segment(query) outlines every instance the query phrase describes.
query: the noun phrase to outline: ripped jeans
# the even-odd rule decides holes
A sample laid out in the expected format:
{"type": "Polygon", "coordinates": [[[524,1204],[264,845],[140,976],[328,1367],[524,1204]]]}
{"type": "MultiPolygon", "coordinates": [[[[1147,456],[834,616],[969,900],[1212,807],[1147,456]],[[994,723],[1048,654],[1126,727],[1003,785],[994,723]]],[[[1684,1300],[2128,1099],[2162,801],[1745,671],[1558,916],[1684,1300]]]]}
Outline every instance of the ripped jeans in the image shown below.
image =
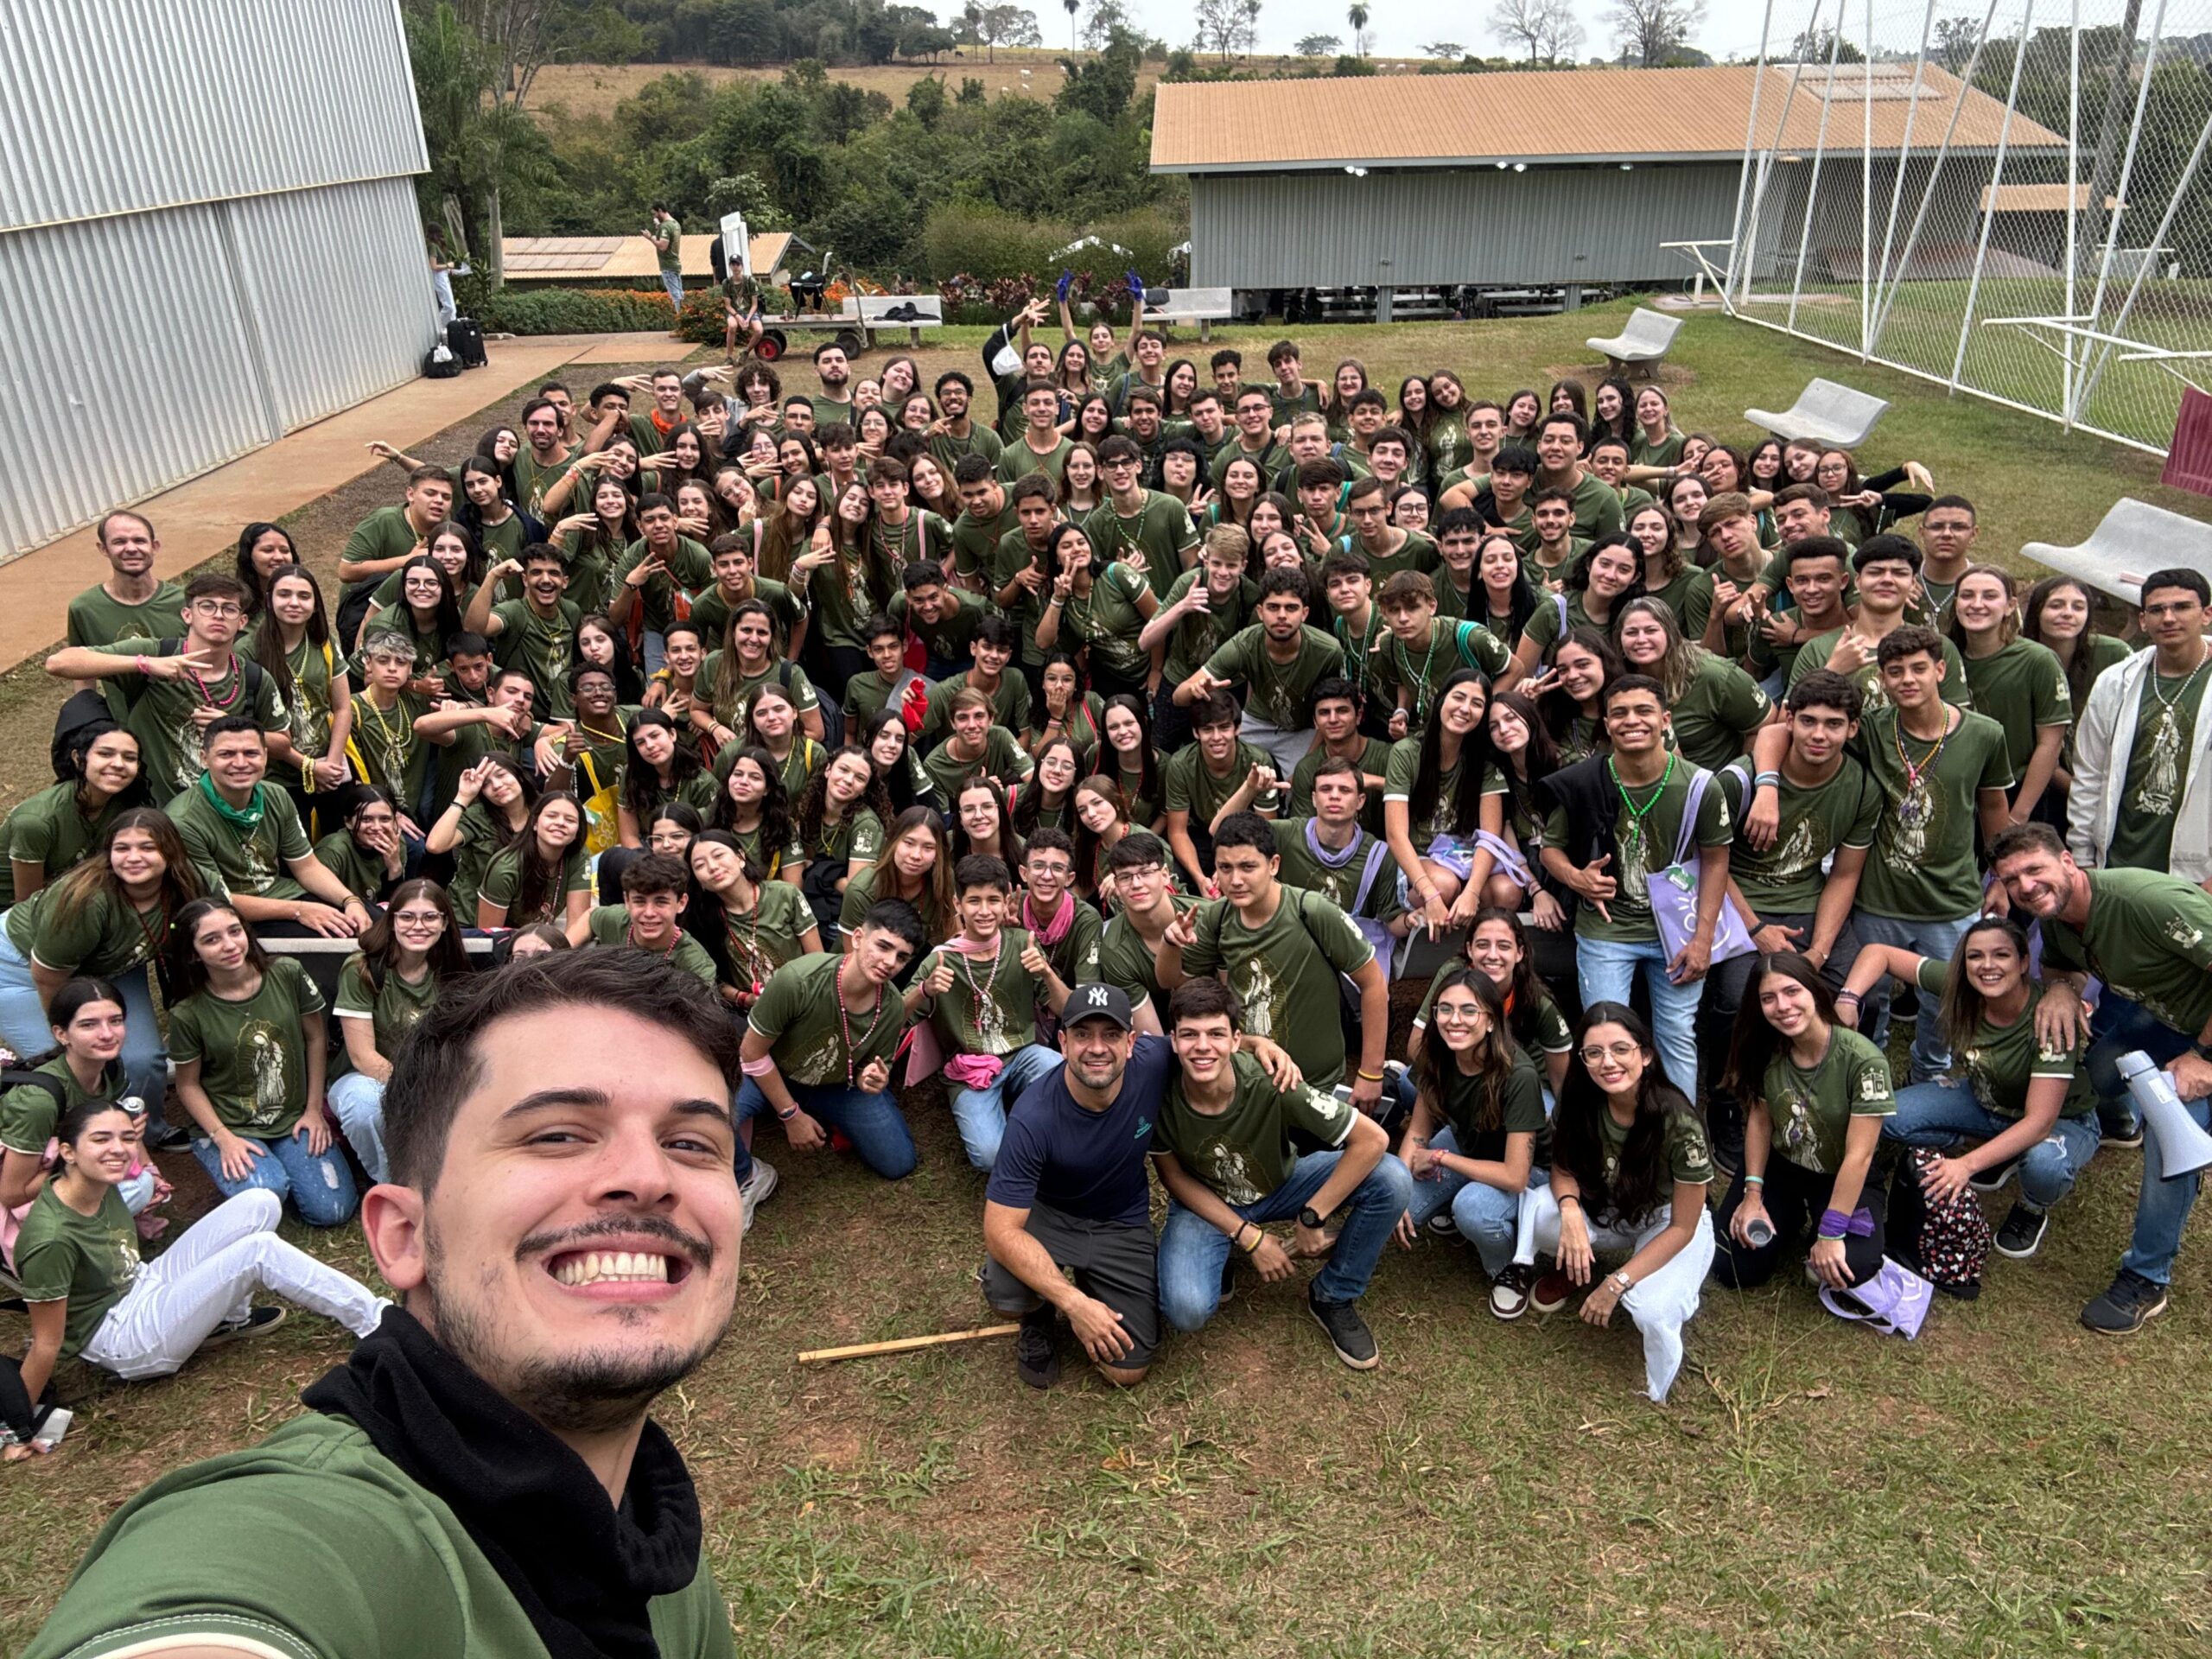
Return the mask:
{"type": "MultiPolygon", "coordinates": [[[[1930,1147],[1949,1154],[1968,1141],[1986,1141],[2008,1131],[2018,1121],[1986,1109],[1967,1083],[1942,1079],[1910,1085],[1897,1092],[1895,1114],[1884,1121],[1883,1138],[1911,1146],[1930,1147]]],[[[2066,1195],[2100,1145],[2099,1120],[2093,1115],[2058,1118],[2044,1139],[2029,1147],[2019,1161],[2018,1178],[2021,1199],[2031,1209],[2046,1211],[2066,1195]]]]}

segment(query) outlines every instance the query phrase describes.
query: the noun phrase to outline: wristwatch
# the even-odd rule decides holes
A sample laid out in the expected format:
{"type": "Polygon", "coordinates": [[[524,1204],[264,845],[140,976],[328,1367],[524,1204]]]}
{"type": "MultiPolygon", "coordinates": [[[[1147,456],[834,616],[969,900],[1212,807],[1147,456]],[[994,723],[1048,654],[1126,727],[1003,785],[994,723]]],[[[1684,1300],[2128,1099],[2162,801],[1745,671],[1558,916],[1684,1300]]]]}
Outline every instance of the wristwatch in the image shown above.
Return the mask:
{"type": "Polygon", "coordinates": [[[1319,1230],[1323,1225],[1325,1218],[1310,1205],[1302,1208],[1299,1213],[1298,1219],[1299,1225],[1308,1230],[1319,1230]]]}

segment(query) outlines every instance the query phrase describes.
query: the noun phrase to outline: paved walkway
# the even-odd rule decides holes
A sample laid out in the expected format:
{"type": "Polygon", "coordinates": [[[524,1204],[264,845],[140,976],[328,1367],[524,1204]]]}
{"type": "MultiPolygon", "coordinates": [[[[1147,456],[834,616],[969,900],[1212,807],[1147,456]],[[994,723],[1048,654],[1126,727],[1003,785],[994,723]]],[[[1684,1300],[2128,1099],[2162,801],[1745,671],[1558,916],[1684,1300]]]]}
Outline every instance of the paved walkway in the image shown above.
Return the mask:
{"type": "MultiPolygon", "coordinates": [[[[524,337],[488,343],[488,366],[444,380],[417,378],[136,505],[157,525],[162,545],[156,574],[172,577],[232,548],[242,524],[257,518],[277,519],[385,463],[368,454],[365,444],[379,437],[406,449],[494,402],[518,393],[575,362],[651,360],[657,350],[680,356],[692,348],[663,335],[593,335],[524,337]]],[[[107,566],[88,527],[0,566],[0,673],[44,653],[65,635],[67,606],[72,596],[107,575],[107,566]]]]}

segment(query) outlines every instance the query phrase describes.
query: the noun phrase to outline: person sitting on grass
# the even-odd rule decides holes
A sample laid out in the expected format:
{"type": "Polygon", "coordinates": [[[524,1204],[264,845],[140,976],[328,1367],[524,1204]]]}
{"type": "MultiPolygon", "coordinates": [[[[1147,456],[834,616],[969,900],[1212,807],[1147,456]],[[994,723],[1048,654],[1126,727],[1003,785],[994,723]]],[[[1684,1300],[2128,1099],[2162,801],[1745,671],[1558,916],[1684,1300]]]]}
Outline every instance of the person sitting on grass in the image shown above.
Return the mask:
{"type": "MultiPolygon", "coordinates": [[[[16,1268],[31,1325],[31,1341],[21,1370],[24,1392],[35,1401],[45,1395],[56,1365],[73,1357],[130,1382],[174,1374],[201,1347],[267,1333],[284,1319],[283,1308],[252,1305],[254,1293],[265,1289],[334,1320],[360,1338],[375,1330],[390,1304],[370,1289],[276,1236],[283,1200],[268,1189],[237,1192],[192,1226],[149,1263],[140,1259],[136,1224],[119,1189],[140,1161],[140,1116],[111,1100],[92,1098],[74,1102],[56,1123],[60,1166],[35,1199],[17,1240],[16,1268]]],[[[10,1446],[11,1461],[27,1449],[10,1446]]]]}
{"type": "Polygon", "coordinates": [[[757,1000],[769,975],[785,963],[823,950],[820,928],[798,888],[787,881],[767,880],[756,861],[728,831],[709,829],[690,842],[686,856],[696,889],[684,921],[715,962],[717,989],[723,1001],[741,1014],[757,1000]]]}
{"type": "Polygon", "coordinates": [[[1541,1078],[1529,1054],[1513,1040],[1503,995],[1484,970],[1463,963],[1446,969],[1427,1007],[1428,1020],[1411,1070],[1416,1103],[1399,1155],[1408,1173],[1409,1198],[1398,1226],[1401,1241],[1410,1247],[1421,1230],[1458,1235],[1473,1245],[1491,1285],[1490,1304],[1495,1317],[1510,1321],[1525,1311],[1535,1277],[1531,1266],[1514,1260],[1522,1195],[1548,1183],[1550,1136],[1541,1078]]]}
{"type": "MultiPolygon", "coordinates": [[[[46,1184],[54,1166],[49,1157],[57,1124],[67,1111],[89,1103],[124,1101],[125,1077],[119,1061],[125,1042],[127,1016],[118,988],[103,979],[79,976],[67,981],[53,998],[48,1012],[55,1050],[30,1069],[46,1081],[19,1084],[0,1095],[0,1209],[13,1214],[0,1217],[0,1238],[12,1255],[16,1224],[46,1184]]],[[[162,1184],[159,1171],[149,1159],[118,1184],[123,1200],[134,1217],[152,1203],[162,1184]]],[[[131,1098],[128,1109],[143,1114],[143,1103],[131,1098]]]]}
{"type": "Polygon", "coordinates": [[[374,1183],[390,1179],[384,1134],[384,1100],[401,1043],[432,1006],[443,986],[450,986],[469,971],[458,918],[444,890],[433,881],[417,879],[404,882],[340,972],[335,1006],[349,1068],[330,1084],[327,1103],[348,1143],[374,1183]]]}
{"type": "Polygon", "coordinates": [[[1065,1003],[1068,988],[1031,932],[1006,924],[1014,882],[1007,865],[998,857],[972,855],[959,859],[952,874],[961,930],[925,960],[916,976],[928,1016],[947,1055],[944,1071],[950,1090],[953,1116],[971,1166],[988,1173],[1004,1135],[1006,1103],[1061,1063],[1061,1056],[1038,1041],[1037,1007],[1041,1000],[1057,1017],[1065,1003]]]}
{"type": "Polygon", "coordinates": [[[1765,1283],[1814,1224],[1808,1270],[1821,1287],[1839,1292],[1866,1282],[1880,1271],[1885,1250],[1885,1194],[1869,1177],[1878,1145],[1896,1108],[1887,1057],[1838,1019],[1838,1008],[1817,969],[1802,956],[1784,952],[1760,956],[1735,1025],[1728,1069],[1732,1090],[1745,1105],[1742,1163],[1720,1205],[1715,1276],[1725,1287],[1749,1289],[1765,1283]]]}
{"type": "Polygon", "coordinates": [[[1716,1249],[1706,1199],[1713,1169],[1703,1128],[1693,1104],[1667,1078],[1649,1027],[1624,1004],[1600,1001],[1586,1007],[1575,1031],[1575,1058],[1554,1114],[1551,1183],[1531,1192],[1522,1214],[1515,1261],[1531,1266],[1540,1253],[1553,1253],[1558,1265],[1529,1292],[1535,1311],[1548,1314],[1564,1306],[1574,1287],[1591,1287],[1580,1309],[1584,1322],[1605,1326],[1617,1309],[1625,1308],[1643,1338],[1647,1394],[1663,1403],[1683,1361],[1682,1328],[1694,1314],[1716,1249]],[[1599,1252],[1628,1255],[1622,1266],[1592,1284],[1599,1252]]]}
{"type": "Polygon", "coordinates": [[[683,861],[667,855],[649,852],[632,861],[622,872],[623,905],[592,907],[568,924],[568,937],[574,946],[629,947],[671,962],[696,975],[704,985],[714,986],[716,978],[714,961],[696,938],[678,925],[690,892],[689,872],[683,861]]]}
{"type": "Polygon", "coordinates": [[[325,1001],[297,957],[270,958],[230,900],[203,898],[184,906],[173,925],[171,975],[180,995],[168,1011],[176,1092],[196,1128],[191,1150],[225,1198],[258,1188],[292,1199],[302,1219],[314,1227],[335,1227],[353,1217],[357,1203],[356,1185],[342,1150],[334,1145],[324,1096],[327,1057],[325,1001]]]}
{"type": "Polygon", "coordinates": [[[1179,988],[1170,998],[1168,1032],[1176,1058],[1149,1151],[1172,1201],[1159,1243],[1158,1269],[1162,1313],[1179,1331],[1197,1332],[1209,1321],[1233,1283],[1234,1261],[1241,1252],[1270,1283],[1294,1275],[1294,1256],[1327,1261],[1306,1290],[1307,1306],[1345,1365],[1365,1371],[1379,1363],[1379,1348],[1356,1306],[1413,1191],[1405,1166],[1389,1156],[1387,1134],[1343,1097],[1304,1086],[1283,1089],[1258,1060],[1239,1053],[1236,996],[1218,980],[1194,980],[1179,988]],[[1261,1224],[1295,1218],[1294,1249],[1287,1253],[1261,1224]],[[1325,1229],[1337,1217],[1342,1230],[1332,1243],[1325,1229]],[[1318,1142],[1320,1149],[1300,1153],[1304,1142],[1318,1142]]]}

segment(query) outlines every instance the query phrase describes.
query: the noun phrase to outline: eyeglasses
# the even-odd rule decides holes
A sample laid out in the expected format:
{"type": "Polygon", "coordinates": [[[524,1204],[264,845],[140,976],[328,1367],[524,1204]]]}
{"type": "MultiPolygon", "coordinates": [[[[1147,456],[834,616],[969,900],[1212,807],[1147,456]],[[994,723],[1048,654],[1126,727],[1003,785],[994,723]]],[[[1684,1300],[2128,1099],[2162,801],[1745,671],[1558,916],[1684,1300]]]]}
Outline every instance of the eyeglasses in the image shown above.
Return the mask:
{"type": "Polygon", "coordinates": [[[243,607],[234,603],[203,601],[194,601],[193,608],[200,613],[210,617],[236,619],[244,616],[243,607]]]}
{"type": "Polygon", "coordinates": [[[1641,1052],[1637,1045],[1624,1041],[1605,1046],[1590,1045],[1579,1051],[1580,1058],[1587,1065],[1595,1065],[1609,1057],[1618,1062],[1624,1063],[1636,1058],[1641,1052]]]}
{"type": "Polygon", "coordinates": [[[443,925],[443,918],[438,912],[401,912],[395,915],[394,921],[397,925],[419,929],[443,925]]]}

